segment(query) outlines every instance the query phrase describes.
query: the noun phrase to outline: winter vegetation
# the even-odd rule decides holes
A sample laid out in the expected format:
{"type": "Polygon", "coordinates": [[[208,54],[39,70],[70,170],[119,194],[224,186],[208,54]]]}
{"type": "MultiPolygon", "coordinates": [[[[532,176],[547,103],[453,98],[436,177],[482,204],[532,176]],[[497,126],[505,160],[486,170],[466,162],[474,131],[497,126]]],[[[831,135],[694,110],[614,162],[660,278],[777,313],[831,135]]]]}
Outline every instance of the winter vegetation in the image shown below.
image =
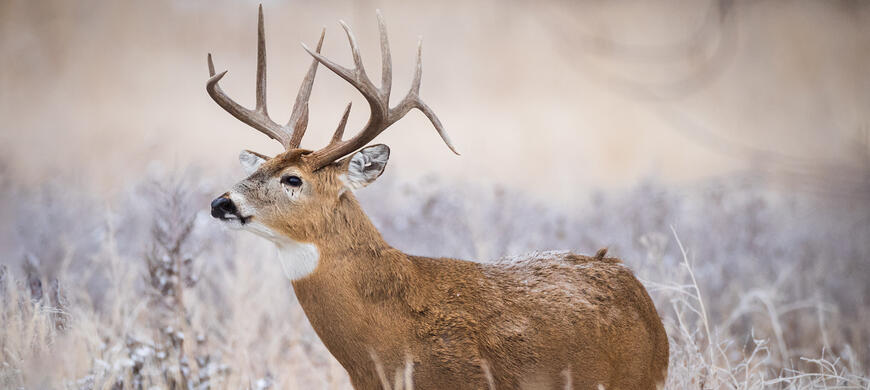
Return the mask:
{"type": "MultiPolygon", "coordinates": [[[[492,261],[538,250],[569,250],[589,255],[604,247],[634,270],[653,297],[671,342],[667,389],[870,389],[870,97],[868,85],[870,2],[665,1],[657,2],[510,1],[267,2],[271,112],[282,120],[309,59],[296,43],[311,43],[324,24],[330,26],[324,49],[344,64],[352,63],[336,19],[345,18],[358,33],[370,74],[378,75],[375,7],[388,19],[399,90],[409,85],[417,36],[425,36],[426,73],[422,89],[448,127],[464,156],[450,159],[421,115],[381,139],[396,151],[385,176],[358,194],[364,209],[391,245],[412,254],[492,261]]],[[[0,270],[0,389],[350,389],[348,376],[311,329],[270,243],[247,233],[226,231],[209,216],[208,203],[241,176],[224,165],[243,147],[267,153],[277,147],[222,113],[205,94],[206,52],[220,53],[220,66],[233,70],[223,83],[252,105],[256,2],[0,0],[0,270]]],[[[323,146],[347,100],[355,98],[350,127],[364,124],[365,101],[343,81],[321,70],[311,104],[312,146],[323,146]]],[[[413,389],[413,369],[388,373],[373,359],[385,389],[413,389]]]]}
{"type": "MultiPolygon", "coordinates": [[[[651,179],[629,190],[592,193],[572,210],[552,208],[521,192],[429,177],[415,182],[387,177],[359,194],[365,209],[390,243],[411,253],[491,260],[539,249],[570,249],[587,255],[605,246],[631,266],[647,286],[666,325],[672,347],[667,389],[780,389],[839,388],[870,389],[870,301],[870,266],[870,222],[865,210],[774,189],[758,182],[733,178],[668,188],[651,179]]],[[[0,277],[2,304],[0,311],[0,387],[14,389],[68,388],[73,389],[237,389],[350,388],[346,374],[317,338],[301,310],[269,244],[249,234],[225,231],[207,215],[208,202],[224,183],[205,180],[199,171],[153,174],[112,199],[100,198],[61,181],[32,188],[4,179],[0,211],[5,222],[0,277]]],[[[413,388],[411,372],[381,373],[386,388],[413,388]]]]}

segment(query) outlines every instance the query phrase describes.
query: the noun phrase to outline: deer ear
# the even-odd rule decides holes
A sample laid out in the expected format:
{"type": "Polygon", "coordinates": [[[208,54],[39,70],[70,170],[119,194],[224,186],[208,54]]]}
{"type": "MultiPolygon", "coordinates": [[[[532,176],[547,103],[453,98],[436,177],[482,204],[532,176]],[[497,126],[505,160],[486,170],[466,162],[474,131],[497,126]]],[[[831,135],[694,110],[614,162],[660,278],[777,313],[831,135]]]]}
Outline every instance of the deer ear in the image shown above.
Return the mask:
{"type": "Polygon", "coordinates": [[[362,149],[351,156],[346,163],[346,173],[341,177],[347,189],[354,190],[365,187],[377,179],[383,172],[389,158],[390,151],[389,147],[383,144],[377,144],[362,149]]]}
{"type": "Polygon", "coordinates": [[[263,163],[270,158],[266,156],[249,150],[243,150],[239,156],[239,161],[247,175],[253,174],[263,163]]]}

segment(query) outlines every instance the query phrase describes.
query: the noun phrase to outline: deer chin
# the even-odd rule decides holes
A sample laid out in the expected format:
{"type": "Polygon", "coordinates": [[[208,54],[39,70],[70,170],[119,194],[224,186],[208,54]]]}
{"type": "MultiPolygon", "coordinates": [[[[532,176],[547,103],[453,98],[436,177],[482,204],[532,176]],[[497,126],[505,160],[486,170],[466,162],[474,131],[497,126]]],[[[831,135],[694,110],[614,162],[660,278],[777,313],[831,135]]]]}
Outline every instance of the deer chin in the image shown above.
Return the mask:
{"type": "Polygon", "coordinates": [[[219,220],[227,227],[234,230],[241,230],[246,229],[252,218],[252,216],[244,216],[232,214],[228,214],[223,217],[219,220]]]}
{"type": "Polygon", "coordinates": [[[280,262],[285,275],[289,280],[299,280],[309,275],[315,271],[319,262],[319,251],[315,244],[298,242],[279,233],[267,226],[254,219],[250,219],[249,223],[237,223],[237,228],[241,230],[245,230],[264,238],[276,245],[277,251],[277,256],[280,262]]]}
{"type": "Polygon", "coordinates": [[[237,229],[247,231],[264,238],[272,242],[277,244],[279,241],[286,240],[271,228],[249,216],[246,223],[238,222],[237,225],[237,229]]]}

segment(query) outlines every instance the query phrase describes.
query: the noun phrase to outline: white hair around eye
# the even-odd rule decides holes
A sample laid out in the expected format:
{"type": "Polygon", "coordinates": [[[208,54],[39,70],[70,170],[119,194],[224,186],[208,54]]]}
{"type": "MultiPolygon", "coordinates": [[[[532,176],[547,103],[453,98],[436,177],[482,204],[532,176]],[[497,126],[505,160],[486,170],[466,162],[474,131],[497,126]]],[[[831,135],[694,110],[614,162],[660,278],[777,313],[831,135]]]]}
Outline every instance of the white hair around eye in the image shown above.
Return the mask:
{"type": "Polygon", "coordinates": [[[284,191],[287,196],[292,200],[298,200],[300,197],[302,193],[303,189],[300,185],[300,187],[295,187],[283,186],[284,191]]]}

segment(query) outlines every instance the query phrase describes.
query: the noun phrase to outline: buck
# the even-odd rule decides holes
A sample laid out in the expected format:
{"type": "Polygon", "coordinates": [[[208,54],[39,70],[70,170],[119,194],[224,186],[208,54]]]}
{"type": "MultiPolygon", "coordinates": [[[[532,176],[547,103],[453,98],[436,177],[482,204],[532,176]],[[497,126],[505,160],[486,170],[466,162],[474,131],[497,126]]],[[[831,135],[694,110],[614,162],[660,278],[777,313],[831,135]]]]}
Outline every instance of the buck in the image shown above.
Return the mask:
{"type": "Polygon", "coordinates": [[[266,107],[266,61],[262,6],[259,14],[255,109],[244,108],[226,95],[218,85],[227,72],[216,73],[209,53],[207,91],[216,103],[239,120],[280,142],[287,151],[272,157],[244,150],[238,159],[250,175],[211,203],[211,214],[229,226],[258,234],[276,245],[301,306],[320,339],[348,373],[354,389],[377,389],[387,386],[386,373],[396,371],[408,389],[498,388],[661,389],[668,369],[668,340],[661,321],[645,288],[618,259],[606,257],[604,249],[591,257],[565,252],[545,252],[515,260],[484,263],[447,258],[427,258],[404,253],[387,244],[354,197],[354,192],[372,183],[384,172],[391,150],[384,144],[366,145],[413,108],[423,112],[452,151],[456,152],[435,112],[420,99],[421,69],[421,45],[417,47],[416,69],[409,93],[391,108],[391,56],[384,20],[378,12],[382,69],[381,86],[376,88],[364,69],[357,42],[349,26],[341,22],[349,41],[355,67],[345,68],[320,54],[325,30],[314,51],[302,44],[313,60],[299,90],[288,124],[282,126],[270,119],[266,107]],[[348,103],[330,143],[316,152],[299,148],[308,120],[308,102],[319,63],[347,81],[363,95],[370,108],[370,118],[359,132],[345,140],[344,132],[351,107],[348,103]]]}

